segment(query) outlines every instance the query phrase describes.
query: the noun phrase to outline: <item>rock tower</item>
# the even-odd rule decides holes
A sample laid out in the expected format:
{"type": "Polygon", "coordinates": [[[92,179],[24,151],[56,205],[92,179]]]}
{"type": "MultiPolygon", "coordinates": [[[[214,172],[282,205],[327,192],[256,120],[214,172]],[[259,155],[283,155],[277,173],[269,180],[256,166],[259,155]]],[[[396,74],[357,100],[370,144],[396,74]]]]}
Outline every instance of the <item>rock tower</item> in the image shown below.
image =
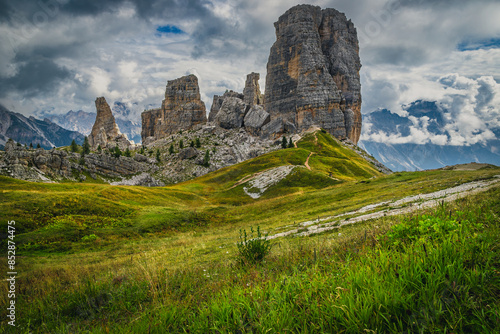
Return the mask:
{"type": "Polygon", "coordinates": [[[98,97],[95,102],[96,109],[97,113],[95,122],[88,138],[90,146],[95,150],[99,145],[103,148],[109,147],[113,148],[118,145],[119,149],[124,149],[130,146],[131,144],[125,135],[121,133],[110,108],[104,97],[98,97]]]}
{"type": "Polygon", "coordinates": [[[334,9],[323,9],[309,5],[299,5],[290,9],[278,19],[275,25],[277,39],[271,49],[267,67],[265,98],[265,109],[271,116],[273,123],[283,122],[283,126],[278,126],[277,129],[297,131],[305,130],[313,125],[320,126],[338,138],[348,138],[356,144],[359,139],[361,128],[361,100],[359,71],[361,67],[359,56],[359,48],[356,29],[351,21],[343,14],[334,9]]]}
{"type": "Polygon", "coordinates": [[[191,74],[168,82],[166,87],[165,98],[162,103],[161,108],[144,111],[141,116],[142,118],[142,133],[141,131],[142,142],[146,144],[150,142],[164,137],[182,130],[190,129],[198,124],[207,123],[205,103],[201,99],[197,76],[191,74]]]}

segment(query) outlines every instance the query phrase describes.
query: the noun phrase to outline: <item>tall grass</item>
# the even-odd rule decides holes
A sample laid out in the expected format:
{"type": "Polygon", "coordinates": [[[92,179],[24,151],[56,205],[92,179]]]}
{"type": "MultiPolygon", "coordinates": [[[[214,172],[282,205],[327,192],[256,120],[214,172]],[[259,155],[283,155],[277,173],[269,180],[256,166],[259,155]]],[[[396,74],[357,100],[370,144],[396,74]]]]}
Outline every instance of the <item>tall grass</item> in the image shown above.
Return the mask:
{"type": "Polygon", "coordinates": [[[162,252],[132,255],[129,265],[110,262],[110,267],[96,265],[95,270],[55,271],[40,270],[37,275],[22,278],[18,284],[31,292],[19,300],[19,331],[39,333],[70,333],[81,332],[104,333],[259,333],[270,332],[333,333],[491,333],[500,332],[500,188],[495,188],[487,193],[441,206],[434,210],[408,216],[385,218],[360,227],[347,227],[340,230],[342,237],[336,233],[312,237],[280,240],[273,248],[271,254],[256,265],[237,266],[235,240],[226,242],[233,244],[229,251],[202,265],[169,270],[162,252]]]}

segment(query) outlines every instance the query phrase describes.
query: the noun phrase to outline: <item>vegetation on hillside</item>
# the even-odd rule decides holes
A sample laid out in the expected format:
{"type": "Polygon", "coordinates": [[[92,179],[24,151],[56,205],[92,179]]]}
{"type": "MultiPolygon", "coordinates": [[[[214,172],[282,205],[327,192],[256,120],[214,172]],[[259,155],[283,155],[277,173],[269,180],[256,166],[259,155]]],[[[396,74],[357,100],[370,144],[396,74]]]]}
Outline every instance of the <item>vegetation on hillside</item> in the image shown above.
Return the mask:
{"type": "MultiPolygon", "coordinates": [[[[381,175],[371,165],[327,135],[317,131],[296,142],[297,147],[276,151],[181,184],[160,188],[129,187],[87,183],[41,184],[0,177],[0,226],[5,231],[8,219],[16,221],[18,327],[14,330],[6,325],[7,285],[0,294],[1,324],[9,332],[58,333],[193,332],[197,333],[306,332],[320,333],[407,332],[493,333],[500,330],[500,246],[499,242],[500,186],[488,192],[407,216],[392,216],[344,227],[312,237],[280,238],[266,242],[242,231],[258,231],[257,236],[278,232],[295,223],[356,210],[367,205],[447,188],[475,180],[489,180],[500,173],[500,168],[488,167],[471,171],[442,170],[381,175]],[[258,199],[250,198],[243,190],[245,180],[263,171],[283,165],[303,166],[308,157],[311,170],[299,166],[285,178],[271,187],[258,199]]],[[[7,272],[5,253],[0,264],[0,270],[7,272]]]]}

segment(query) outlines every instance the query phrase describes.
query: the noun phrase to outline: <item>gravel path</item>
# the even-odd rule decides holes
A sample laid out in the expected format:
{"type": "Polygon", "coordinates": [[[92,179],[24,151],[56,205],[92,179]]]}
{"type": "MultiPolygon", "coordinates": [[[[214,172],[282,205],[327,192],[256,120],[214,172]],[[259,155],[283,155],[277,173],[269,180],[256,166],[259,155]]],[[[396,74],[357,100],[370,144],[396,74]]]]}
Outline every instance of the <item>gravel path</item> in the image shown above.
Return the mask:
{"type": "Polygon", "coordinates": [[[273,239],[292,235],[297,236],[306,236],[340,228],[342,226],[346,225],[383,217],[404,214],[427,208],[438,206],[442,202],[449,202],[474,194],[486,191],[492,187],[500,185],[500,175],[496,175],[494,179],[486,181],[476,181],[467,183],[454,187],[430,193],[411,196],[392,202],[381,202],[369,205],[357,210],[334,216],[298,223],[299,227],[267,237],[267,239],[273,239]],[[362,214],[382,207],[386,206],[385,210],[362,214]],[[356,216],[354,217],[345,217],[347,216],[356,216]]]}

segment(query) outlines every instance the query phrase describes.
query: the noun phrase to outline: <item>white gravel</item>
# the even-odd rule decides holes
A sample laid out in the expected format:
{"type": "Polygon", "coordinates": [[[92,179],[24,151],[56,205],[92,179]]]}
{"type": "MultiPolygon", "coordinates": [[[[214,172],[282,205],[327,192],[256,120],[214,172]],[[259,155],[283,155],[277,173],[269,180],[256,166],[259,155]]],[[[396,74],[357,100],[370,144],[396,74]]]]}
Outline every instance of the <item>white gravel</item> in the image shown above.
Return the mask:
{"type": "Polygon", "coordinates": [[[486,181],[476,181],[467,183],[454,187],[430,193],[411,196],[392,202],[381,202],[368,205],[358,210],[334,216],[299,223],[300,228],[292,229],[288,231],[275,234],[266,238],[273,239],[292,235],[297,236],[305,236],[313,234],[321,233],[326,231],[340,228],[341,226],[383,217],[403,214],[423,209],[437,206],[441,201],[449,202],[474,194],[486,191],[496,185],[500,184],[500,175],[496,175],[494,179],[486,181]],[[388,205],[388,209],[358,216],[350,218],[341,218],[347,216],[352,216],[379,208],[384,205],[388,205]],[[306,231],[303,230],[306,226],[306,231]]]}
{"type": "Polygon", "coordinates": [[[249,196],[254,199],[259,198],[268,188],[277,183],[289,175],[292,170],[297,166],[290,165],[286,165],[264,171],[252,179],[247,182],[247,187],[243,187],[244,192],[249,196]]]}

